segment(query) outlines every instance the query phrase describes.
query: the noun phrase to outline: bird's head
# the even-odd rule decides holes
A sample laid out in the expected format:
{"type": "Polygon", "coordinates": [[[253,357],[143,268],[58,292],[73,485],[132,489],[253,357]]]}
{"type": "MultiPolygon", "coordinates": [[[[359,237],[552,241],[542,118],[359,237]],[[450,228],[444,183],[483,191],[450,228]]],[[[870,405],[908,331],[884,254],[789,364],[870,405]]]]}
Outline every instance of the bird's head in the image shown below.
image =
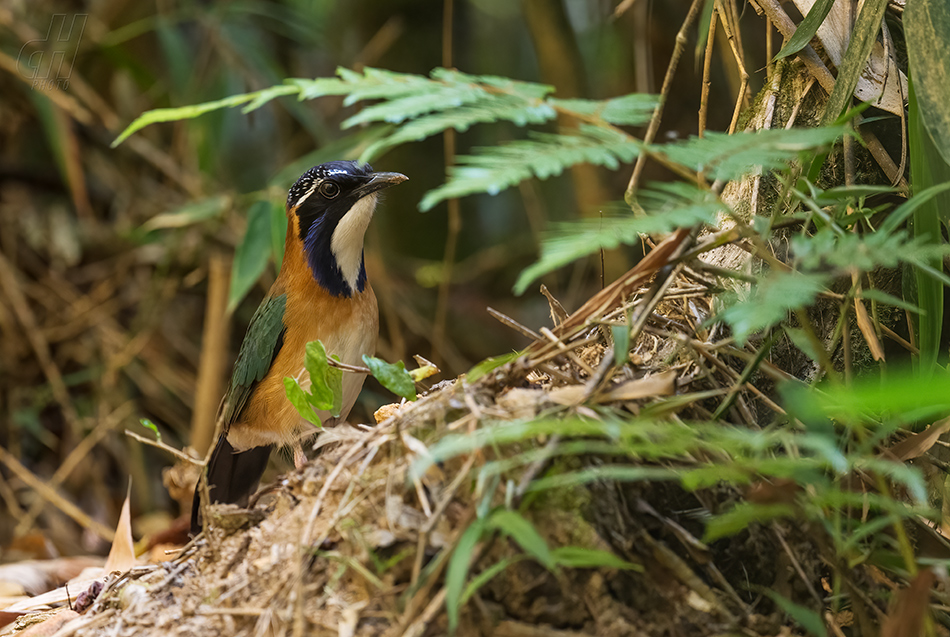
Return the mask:
{"type": "Polygon", "coordinates": [[[390,172],[374,172],[370,165],[351,161],[333,161],[313,167],[301,176],[289,191],[287,209],[291,230],[288,240],[293,236],[300,240],[308,264],[315,279],[333,295],[347,297],[364,289],[366,277],[363,259],[363,245],[364,235],[375,209],[379,191],[407,180],[406,175],[390,172]]]}

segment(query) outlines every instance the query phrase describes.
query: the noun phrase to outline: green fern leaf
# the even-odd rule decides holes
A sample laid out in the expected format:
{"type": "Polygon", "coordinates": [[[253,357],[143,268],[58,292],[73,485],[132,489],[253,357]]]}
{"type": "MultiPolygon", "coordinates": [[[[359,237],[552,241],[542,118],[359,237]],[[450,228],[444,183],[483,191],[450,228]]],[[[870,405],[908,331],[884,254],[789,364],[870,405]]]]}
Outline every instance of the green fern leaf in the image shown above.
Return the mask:
{"type": "Polygon", "coordinates": [[[640,234],[664,234],[680,227],[688,227],[700,223],[714,223],[717,212],[723,208],[722,204],[711,198],[709,194],[685,184],[669,184],[641,194],[641,204],[653,213],[634,217],[624,204],[618,204],[616,210],[626,210],[627,216],[617,216],[558,224],[542,241],[540,259],[521,273],[514,287],[514,294],[521,295],[533,281],[548,273],[602,249],[614,249],[624,244],[632,244],[638,242],[640,234]]]}
{"type": "Polygon", "coordinates": [[[475,124],[502,121],[510,121],[521,127],[531,124],[542,124],[554,119],[558,113],[545,102],[530,106],[518,99],[507,96],[495,96],[489,101],[482,101],[473,105],[454,108],[450,111],[435,113],[409,121],[396,128],[392,134],[369,146],[362,155],[363,161],[368,161],[391,148],[404,143],[421,140],[433,135],[439,134],[450,128],[463,133],[475,124]]]}
{"type": "Polygon", "coordinates": [[[772,272],[755,286],[750,298],[733,304],[719,314],[718,318],[730,326],[737,341],[742,344],[753,333],[767,328],[780,322],[786,318],[789,311],[810,305],[831,278],[829,274],[789,272],[772,272]]]}
{"type": "Polygon", "coordinates": [[[477,193],[495,194],[532,177],[543,179],[558,175],[566,168],[579,163],[590,163],[616,169],[623,163],[632,161],[640,152],[641,142],[618,131],[583,125],[576,134],[535,134],[529,139],[482,149],[481,154],[457,158],[460,165],[450,170],[450,178],[446,183],[426,194],[419,206],[420,210],[427,211],[441,201],[477,193]]]}
{"type": "Polygon", "coordinates": [[[595,117],[608,123],[619,125],[642,125],[649,121],[658,103],[658,98],[651,95],[632,94],[607,100],[563,99],[552,98],[547,101],[557,108],[574,112],[586,116],[595,117]]]}
{"type": "Polygon", "coordinates": [[[498,92],[515,96],[528,100],[540,100],[555,91],[553,86],[514,80],[505,77],[485,75],[472,75],[463,73],[459,71],[442,68],[437,68],[430,74],[433,79],[453,84],[460,83],[473,83],[482,84],[497,90],[498,92]]]}
{"type": "Polygon", "coordinates": [[[702,172],[713,179],[733,180],[758,170],[773,170],[786,167],[787,163],[816,150],[831,144],[847,131],[842,127],[807,129],[771,130],[731,134],[709,132],[704,138],[692,137],[687,141],[655,147],[657,151],[664,154],[672,161],[702,172]]]}

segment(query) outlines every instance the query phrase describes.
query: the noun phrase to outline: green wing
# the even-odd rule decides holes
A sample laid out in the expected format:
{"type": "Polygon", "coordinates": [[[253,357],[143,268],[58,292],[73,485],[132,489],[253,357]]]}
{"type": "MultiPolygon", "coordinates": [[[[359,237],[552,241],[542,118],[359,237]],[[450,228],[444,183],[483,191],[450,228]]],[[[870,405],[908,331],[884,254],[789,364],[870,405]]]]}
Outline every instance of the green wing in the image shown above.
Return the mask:
{"type": "Polygon", "coordinates": [[[258,308],[252,318],[235,363],[229,387],[224,399],[222,417],[226,427],[238,419],[249,399],[255,385],[265,377],[283,344],[285,328],[283,320],[286,304],[286,294],[266,298],[258,308]]]}

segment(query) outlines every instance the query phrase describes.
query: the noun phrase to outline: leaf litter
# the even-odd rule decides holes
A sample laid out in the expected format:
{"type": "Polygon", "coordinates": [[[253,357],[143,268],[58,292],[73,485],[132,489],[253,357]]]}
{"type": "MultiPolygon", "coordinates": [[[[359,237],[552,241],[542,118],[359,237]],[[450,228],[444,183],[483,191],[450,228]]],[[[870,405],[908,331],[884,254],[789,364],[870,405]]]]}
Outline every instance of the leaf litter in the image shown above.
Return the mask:
{"type": "MultiPolygon", "coordinates": [[[[438,384],[414,402],[389,405],[377,412],[377,425],[339,426],[317,436],[318,456],[259,492],[248,510],[216,505],[210,531],[160,563],[119,567],[92,591],[84,614],[57,619],[56,635],[124,637],[134,635],[444,635],[454,626],[456,634],[516,636],[777,634],[789,630],[786,612],[820,600],[829,571],[806,524],[788,520],[755,524],[735,536],[704,543],[704,520],[745,499],[781,505],[795,497],[798,487],[778,481],[753,483],[746,493],[724,482],[688,491],[671,479],[613,480],[619,475],[667,476],[664,462],[621,456],[603,436],[563,436],[556,427],[506,439],[498,437],[511,426],[569,419],[595,432],[607,413],[661,417],[674,426],[690,419],[709,420],[714,411],[731,424],[755,429],[770,414],[784,413],[771,398],[774,380],[788,377],[766,361],[753,378],[742,372],[755,349],[739,346],[706,321],[714,314],[710,291],[719,283],[712,277],[673,262],[687,237],[682,230],[657,246],[639,265],[568,316],[547,290],[556,327],[518,330],[539,336],[520,355],[470,381],[465,376],[438,384]],[[627,355],[613,353],[617,329],[630,330],[627,355]],[[556,490],[546,486],[567,474],[594,476],[556,490]],[[495,531],[465,535],[475,523],[490,528],[495,531]],[[462,592],[451,581],[462,569],[462,592]]],[[[859,567],[849,570],[849,584],[866,590],[897,586],[878,573],[876,581],[859,567]]],[[[900,457],[923,454],[936,438],[933,431],[894,448],[900,457]]],[[[823,616],[838,631],[856,621],[850,610],[823,616]]],[[[864,610],[883,618],[886,609],[869,600],[864,610]]],[[[898,604],[903,614],[912,606],[904,593],[898,604]]]]}

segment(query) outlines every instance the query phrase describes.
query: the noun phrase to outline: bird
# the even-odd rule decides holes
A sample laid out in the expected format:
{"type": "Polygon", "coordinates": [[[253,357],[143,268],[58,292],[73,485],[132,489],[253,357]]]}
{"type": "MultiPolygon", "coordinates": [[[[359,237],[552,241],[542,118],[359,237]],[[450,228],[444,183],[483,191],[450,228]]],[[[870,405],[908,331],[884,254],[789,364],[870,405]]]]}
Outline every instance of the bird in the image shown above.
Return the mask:
{"type": "MultiPolygon", "coordinates": [[[[409,179],[398,172],[375,172],[369,164],[352,161],[332,161],[313,167],[304,173],[289,190],[286,205],[288,222],[283,262],[277,278],[252,317],[235,362],[230,381],[217,413],[219,436],[206,468],[210,501],[245,505],[260,481],[273,448],[293,444],[310,425],[297,412],[285,395],[284,377],[297,378],[305,388],[308,377],[304,372],[305,344],[320,339],[328,353],[351,365],[362,364],[363,355],[374,355],[378,334],[378,309],[376,297],[366,275],[363,247],[364,235],[374,213],[381,191],[409,179]]],[[[349,372],[343,375],[341,409],[338,417],[319,411],[322,426],[329,426],[345,420],[360,391],[365,376],[349,372]]],[[[199,483],[195,490],[191,516],[191,531],[195,536],[201,529],[199,483]]]]}

